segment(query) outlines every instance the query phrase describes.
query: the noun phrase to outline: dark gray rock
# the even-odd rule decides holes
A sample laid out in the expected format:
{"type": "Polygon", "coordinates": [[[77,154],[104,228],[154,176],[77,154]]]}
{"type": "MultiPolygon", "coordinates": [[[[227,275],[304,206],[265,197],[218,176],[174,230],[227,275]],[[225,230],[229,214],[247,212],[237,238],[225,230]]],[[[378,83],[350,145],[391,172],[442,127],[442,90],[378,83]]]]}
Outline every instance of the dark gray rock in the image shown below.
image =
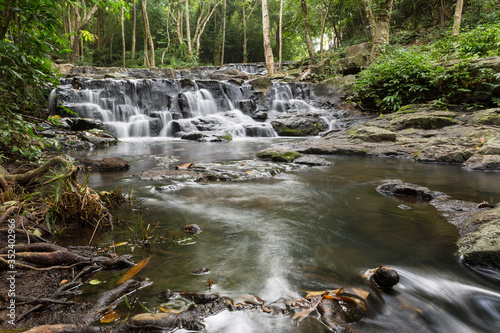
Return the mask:
{"type": "Polygon", "coordinates": [[[391,288],[399,282],[399,275],[395,269],[385,266],[381,266],[376,269],[371,277],[372,282],[379,288],[391,288]]]}
{"type": "Polygon", "coordinates": [[[294,160],[293,163],[311,166],[332,166],[335,164],[334,163],[323,158],[315,156],[308,155],[304,155],[304,156],[299,157],[294,160]]]}
{"type": "Polygon", "coordinates": [[[387,180],[381,185],[375,189],[380,193],[388,196],[403,197],[408,197],[420,199],[427,201],[429,201],[437,197],[444,195],[443,193],[430,191],[427,187],[425,187],[418,185],[404,182],[398,179],[393,180],[387,180]]]}
{"type": "Polygon", "coordinates": [[[277,133],[281,136],[313,136],[317,135],[321,132],[325,131],[328,127],[326,121],[317,114],[313,113],[303,114],[305,115],[292,114],[288,114],[280,116],[273,120],[271,124],[277,133]]]}

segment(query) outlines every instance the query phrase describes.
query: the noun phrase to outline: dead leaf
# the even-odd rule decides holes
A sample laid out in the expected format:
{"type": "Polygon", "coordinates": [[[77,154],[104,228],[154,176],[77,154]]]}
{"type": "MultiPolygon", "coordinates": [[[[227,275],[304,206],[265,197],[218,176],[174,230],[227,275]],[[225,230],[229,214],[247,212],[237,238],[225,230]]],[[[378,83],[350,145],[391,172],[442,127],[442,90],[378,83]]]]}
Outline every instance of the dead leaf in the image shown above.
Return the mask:
{"type": "Polygon", "coordinates": [[[299,312],[295,313],[293,317],[292,316],[292,321],[298,318],[297,325],[298,326],[301,321],[308,316],[311,312],[315,310],[321,301],[323,299],[321,298],[315,303],[314,303],[312,307],[306,310],[299,312]]]}
{"type": "Polygon", "coordinates": [[[188,169],[194,166],[194,163],[192,162],[188,163],[186,163],[178,165],[174,168],[178,169],[188,169]]]}
{"type": "Polygon", "coordinates": [[[102,283],[104,281],[102,281],[98,279],[93,279],[89,281],[89,284],[92,285],[97,285],[102,283]]]}
{"type": "Polygon", "coordinates": [[[165,308],[161,307],[159,307],[160,311],[167,313],[173,313],[177,314],[182,312],[180,310],[170,309],[165,308]]]}
{"type": "Polygon", "coordinates": [[[120,316],[117,312],[113,311],[109,311],[107,312],[101,316],[100,321],[102,323],[110,323],[120,318],[120,316]]]}
{"type": "Polygon", "coordinates": [[[207,283],[208,285],[209,290],[212,288],[213,284],[211,281],[211,279],[209,278],[207,283]]]}
{"type": "Polygon", "coordinates": [[[353,287],[352,290],[355,294],[364,300],[368,300],[367,299],[370,294],[371,293],[367,291],[359,288],[353,287]]]}
{"type": "Polygon", "coordinates": [[[63,279],[60,283],[62,284],[60,285],[64,285],[68,283],[68,280],[67,279],[63,279]]]}
{"type": "Polygon", "coordinates": [[[132,267],[118,280],[116,284],[118,285],[130,279],[134,276],[146,266],[151,258],[151,257],[144,259],[132,267]]]}
{"type": "Polygon", "coordinates": [[[341,294],[344,290],[344,288],[340,288],[338,289],[326,291],[303,291],[307,293],[307,295],[303,298],[309,298],[318,296],[322,296],[327,294],[330,295],[334,295],[341,294]]]}

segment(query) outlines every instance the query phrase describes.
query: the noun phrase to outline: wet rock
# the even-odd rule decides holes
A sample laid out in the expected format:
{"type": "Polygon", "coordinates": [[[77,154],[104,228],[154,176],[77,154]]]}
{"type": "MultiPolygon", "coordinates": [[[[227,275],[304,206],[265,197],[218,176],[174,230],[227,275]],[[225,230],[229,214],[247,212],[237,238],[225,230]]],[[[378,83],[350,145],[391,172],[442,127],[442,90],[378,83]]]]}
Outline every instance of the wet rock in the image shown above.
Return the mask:
{"type": "Polygon", "coordinates": [[[385,289],[386,288],[391,288],[399,282],[399,275],[395,269],[385,266],[380,266],[374,271],[372,277],[371,275],[371,280],[377,287],[385,289]]]}
{"type": "Polygon", "coordinates": [[[181,137],[180,138],[184,140],[197,141],[201,140],[203,138],[207,137],[207,135],[200,132],[192,132],[185,134],[181,135],[181,137]]]}
{"type": "Polygon", "coordinates": [[[181,321],[176,313],[143,313],[133,316],[129,321],[129,326],[140,329],[141,328],[160,328],[164,329],[173,330],[181,327],[181,321]]]}
{"type": "Polygon", "coordinates": [[[266,90],[271,87],[272,83],[270,78],[266,76],[267,77],[261,77],[250,80],[248,82],[255,90],[259,90],[261,91],[266,90]]]}
{"type": "Polygon", "coordinates": [[[398,209],[399,208],[403,210],[412,210],[412,207],[402,204],[398,205],[398,209]]]}
{"type": "Polygon", "coordinates": [[[346,322],[355,322],[361,320],[362,315],[361,313],[361,318],[357,315],[353,314],[355,313],[359,314],[359,310],[353,309],[352,313],[346,315],[346,311],[350,312],[352,311],[348,307],[342,306],[336,301],[328,299],[323,299],[318,306],[317,309],[321,317],[321,321],[327,326],[329,330],[333,332],[344,333],[355,333],[356,331],[349,326],[346,322]]]}
{"type": "Polygon", "coordinates": [[[84,131],[93,129],[97,129],[104,130],[104,125],[102,121],[98,119],[92,118],[68,118],[64,119],[69,126],[71,131],[84,131]]]}
{"type": "Polygon", "coordinates": [[[349,139],[357,139],[368,142],[394,141],[396,140],[397,133],[385,129],[373,126],[367,126],[358,129],[352,132],[349,139]]]}
{"type": "Polygon", "coordinates": [[[202,232],[203,230],[199,225],[195,224],[190,224],[183,226],[181,229],[187,233],[192,234],[198,234],[202,232]]]}
{"type": "Polygon", "coordinates": [[[210,270],[208,268],[204,267],[200,269],[193,272],[192,273],[192,274],[197,275],[205,275],[210,273],[210,270]]]}
{"type": "Polygon", "coordinates": [[[307,113],[309,114],[302,115],[288,114],[279,116],[272,121],[271,120],[271,124],[279,136],[313,136],[317,135],[321,132],[325,131],[328,127],[327,122],[317,114],[313,113],[307,113]]]}
{"type": "Polygon", "coordinates": [[[335,162],[332,162],[320,157],[308,155],[304,155],[297,158],[293,161],[293,163],[311,166],[333,166],[335,162]]]}
{"type": "Polygon", "coordinates": [[[238,303],[245,303],[254,305],[258,305],[260,306],[264,305],[264,302],[260,297],[252,295],[243,295],[237,298],[237,300],[238,303]]]}
{"type": "Polygon", "coordinates": [[[172,192],[180,189],[182,187],[178,185],[167,185],[165,186],[161,186],[155,187],[155,190],[161,193],[172,192]]]}
{"type": "Polygon", "coordinates": [[[129,169],[130,169],[130,164],[125,160],[121,158],[108,157],[104,157],[99,163],[97,167],[98,171],[108,172],[111,171],[125,171],[129,169]]]}
{"type": "Polygon", "coordinates": [[[463,167],[468,170],[473,171],[500,171],[500,155],[476,155],[471,157],[464,163],[463,167]]]}
{"type": "Polygon", "coordinates": [[[500,206],[480,213],[469,219],[460,229],[462,235],[457,242],[461,259],[466,263],[470,265],[492,268],[496,269],[500,269],[500,206]]]}
{"type": "Polygon", "coordinates": [[[290,149],[283,148],[279,148],[270,148],[257,152],[256,157],[263,160],[270,160],[276,162],[292,162],[298,158],[302,156],[302,154],[290,149]]]}
{"type": "Polygon", "coordinates": [[[397,180],[385,180],[383,184],[377,187],[376,190],[380,193],[389,196],[396,196],[409,197],[421,199],[427,201],[429,201],[444,194],[437,192],[431,192],[428,188],[418,185],[404,182],[400,180],[396,179],[397,180]]]}

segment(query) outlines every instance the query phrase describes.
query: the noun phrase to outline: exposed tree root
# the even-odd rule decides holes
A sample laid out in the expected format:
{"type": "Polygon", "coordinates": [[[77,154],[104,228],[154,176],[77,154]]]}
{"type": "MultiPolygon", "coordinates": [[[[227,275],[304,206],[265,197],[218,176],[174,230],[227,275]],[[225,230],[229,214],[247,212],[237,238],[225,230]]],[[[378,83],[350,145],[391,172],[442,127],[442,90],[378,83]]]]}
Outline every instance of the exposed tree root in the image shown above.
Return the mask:
{"type": "Polygon", "coordinates": [[[3,180],[10,181],[16,183],[20,185],[25,185],[34,180],[44,175],[54,167],[58,165],[61,165],[69,169],[73,166],[69,161],[65,159],[61,156],[56,156],[40,167],[36,169],[27,172],[23,174],[16,174],[12,175],[8,174],[1,174],[3,180]]]}

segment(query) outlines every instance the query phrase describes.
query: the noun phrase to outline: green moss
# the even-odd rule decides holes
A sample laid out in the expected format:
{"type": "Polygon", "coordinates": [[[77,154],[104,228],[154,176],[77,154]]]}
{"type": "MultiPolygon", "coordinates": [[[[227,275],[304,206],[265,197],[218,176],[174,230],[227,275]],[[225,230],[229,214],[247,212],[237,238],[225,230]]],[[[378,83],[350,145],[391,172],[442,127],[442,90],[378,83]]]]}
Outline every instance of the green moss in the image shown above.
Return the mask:
{"type": "Polygon", "coordinates": [[[285,151],[287,150],[279,151],[268,151],[264,150],[257,153],[256,156],[261,159],[266,160],[270,160],[276,162],[292,162],[297,158],[302,156],[303,155],[299,153],[294,151],[285,151]]]}

